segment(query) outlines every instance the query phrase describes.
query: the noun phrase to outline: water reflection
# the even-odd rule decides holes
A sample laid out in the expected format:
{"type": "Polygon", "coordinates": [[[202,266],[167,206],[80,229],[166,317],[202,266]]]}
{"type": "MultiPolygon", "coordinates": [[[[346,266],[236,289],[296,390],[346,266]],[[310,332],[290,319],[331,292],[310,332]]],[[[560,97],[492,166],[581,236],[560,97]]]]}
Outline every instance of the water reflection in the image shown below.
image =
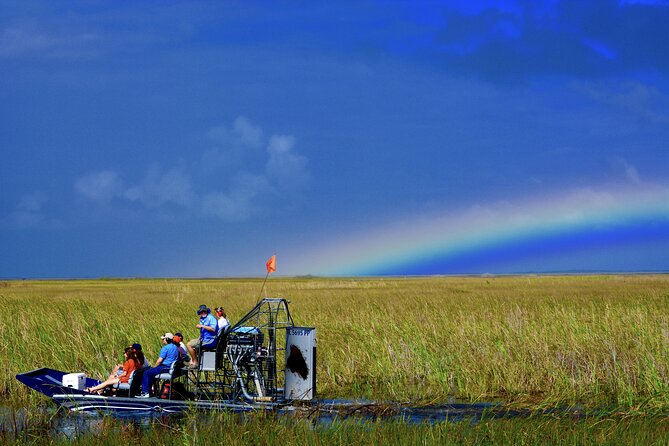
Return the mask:
{"type": "MultiPolygon", "coordinates": [[[[322,400],[316,405],[286,408],[269,417],[288,423],[307,421],[316,429],[325,429],[342,420],[349,422],[388,421],[399,421],[411,424],[470,421],[474,423],[483,418],[516,417],[526,415],[526,413],[504,410],[501,405],[490,403],[453,403],[429,406],[407,406],[391,403],[385,404],[363,401],[333,400],[322,400]]],[[[170,428],[179,424],[189,413],[169,414],[152,412],[106,415],[101,414],[72,412],[47,405],[31,409],[0,407],[0,432],[3,438],[11,438],[28,440],[37,436],[47,435],[64,439],[74,439],[85,434],[97,435],[103,432],[116,431],[134,431],[139,432],[158,427],[170,428]]],[[[204,412],[197,415],[198,422],[206,423],[221,413],[208,413],[204,412]]],[[[252,413],[229,414],[240,418],[256,416],[252,413]]]]}
{"type": "Polygon", "coordinates": [[[14,408],[0,406],[0,439],[7,438],[28,442],[32,439],[45,436],[56,438],[73,440],[82,435],[90,434],[97,435],[109,429],[116,430],[146,430],[158,423],[162,424],[177,421],[177,417],[153,413],[126,415],[106,416],[101,414],[81,413],[59,410],[51,406],[40,407],[29,410],[25,408],[14,408]]]}

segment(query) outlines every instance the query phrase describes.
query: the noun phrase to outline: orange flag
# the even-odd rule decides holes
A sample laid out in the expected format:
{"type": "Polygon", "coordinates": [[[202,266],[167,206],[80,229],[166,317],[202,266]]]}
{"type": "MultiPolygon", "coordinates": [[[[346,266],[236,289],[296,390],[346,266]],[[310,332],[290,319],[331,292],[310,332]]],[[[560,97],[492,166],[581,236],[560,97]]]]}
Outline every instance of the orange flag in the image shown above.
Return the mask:
{"type": "Polygon", "coordinates": [[[276,271],[276,255],[272,255],[266,263],[267,274],[268,273],[269,274],[276,271]]]}

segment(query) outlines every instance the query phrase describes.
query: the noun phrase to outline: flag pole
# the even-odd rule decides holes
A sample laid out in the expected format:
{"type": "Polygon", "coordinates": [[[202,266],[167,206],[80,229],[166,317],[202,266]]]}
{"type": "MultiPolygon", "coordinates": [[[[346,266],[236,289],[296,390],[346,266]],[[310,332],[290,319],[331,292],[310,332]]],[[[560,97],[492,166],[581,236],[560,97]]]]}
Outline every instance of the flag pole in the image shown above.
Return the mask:
{"type": "Polygon", "coordinates": [[[262,284],[260,292],[258,299],[258,303],[262,297],[262,295],[265,285],[266,282],[270,273],[268,271],[266,275],[266,276],[262,284]]]}
{"type": "Polygon", "coordinates": [[[260,293],[258,299],[258,303],[262,297],[262,294],[266,283],[270,273],[276,271],[276,254],[273,254],[270,258],[266,263],[267,274],[266,275],[261,287],[260,293]]]}

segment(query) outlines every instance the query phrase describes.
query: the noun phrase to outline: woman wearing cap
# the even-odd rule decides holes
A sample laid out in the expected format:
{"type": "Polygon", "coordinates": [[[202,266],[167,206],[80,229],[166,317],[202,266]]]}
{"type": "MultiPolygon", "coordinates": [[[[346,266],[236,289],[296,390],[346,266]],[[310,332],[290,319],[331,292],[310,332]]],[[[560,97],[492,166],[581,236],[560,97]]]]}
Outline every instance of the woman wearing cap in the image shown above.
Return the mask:
{"type": "Polygon", "coordinates": [[[216,316],[218,319],[217,325],[219,334],[222,330],[223,330],[230,325],[230,323],[227,318],[227,316],[223,308],[224,307],[217,307],[215,310],[216,316]]]}
{"type": "Polygon", "coordinates": [[[122,373],[118,375],[114,373],[105,381],[98,385],[93,387],[87,388],[86,391],[91,393],[95,392],[99,394],[107,387],[114,385],[120,382],[123,383],[127,383],[131,374],[134,370],[139,369],[141,365],[131,347],[127,347],[124,352],[125,360],[122,367],[122,373]]]}

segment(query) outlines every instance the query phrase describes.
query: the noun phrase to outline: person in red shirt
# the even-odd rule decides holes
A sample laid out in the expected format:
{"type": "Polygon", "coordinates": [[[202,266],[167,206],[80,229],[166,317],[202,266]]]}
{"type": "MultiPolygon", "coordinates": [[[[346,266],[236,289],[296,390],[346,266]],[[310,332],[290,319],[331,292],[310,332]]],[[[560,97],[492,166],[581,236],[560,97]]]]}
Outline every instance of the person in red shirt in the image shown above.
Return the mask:
{"type": "Polygon", "coordinates": [[[110,376],[107,380],[96,386],[85,389],[88,392],[101,394],[104,389],[118,383],[127,383],[131,374],[134,370],[139,369],[141,365],[136,355],[131,347],[127,347],[124,352],[125,360],[122,369],[122,374],[110,376]]]}

